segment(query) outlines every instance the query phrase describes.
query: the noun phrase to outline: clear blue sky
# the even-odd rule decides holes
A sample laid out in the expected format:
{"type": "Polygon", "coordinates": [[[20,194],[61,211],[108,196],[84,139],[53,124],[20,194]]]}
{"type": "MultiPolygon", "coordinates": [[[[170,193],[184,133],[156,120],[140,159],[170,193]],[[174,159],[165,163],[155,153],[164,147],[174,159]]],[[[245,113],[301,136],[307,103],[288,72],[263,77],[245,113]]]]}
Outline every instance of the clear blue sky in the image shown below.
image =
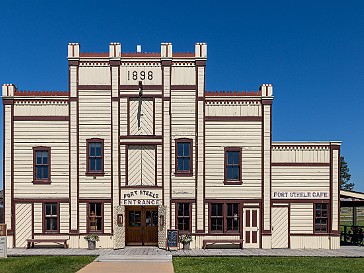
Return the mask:
{"type": "Polygon", "coordinates": [[[274,88],[273,121],[273,141],[290,140],[315,141],[342,140],[342,153],[349,165],[356,191],[364,191],[364,37],[364,1],[289,1],[179,1],[177,5],[172,1],[76,1],[16,1],[0,0],[0,33],[0,83],[14,83],[20,90],[67,90],[67,42],[80,42],[82,51],[108,51],[108,42],[121,42],[125,51],[135,51],[136,45],[141,43],[143,51],[160,51],[160,42],[172,42],[174,51],[194,51],[194,42],[208,42],[208,56],[206,90],[257,90],[262,83],[272,83],[274,88]]]}

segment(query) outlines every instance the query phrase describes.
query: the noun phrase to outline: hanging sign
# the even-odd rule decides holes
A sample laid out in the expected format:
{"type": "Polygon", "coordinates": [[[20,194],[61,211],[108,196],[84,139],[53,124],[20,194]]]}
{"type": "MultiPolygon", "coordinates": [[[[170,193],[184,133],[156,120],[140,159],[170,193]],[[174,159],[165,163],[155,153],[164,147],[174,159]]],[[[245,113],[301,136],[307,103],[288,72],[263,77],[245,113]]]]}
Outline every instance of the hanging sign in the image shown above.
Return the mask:
{"type": "Polygon", "coordinates": [[[6,228],[6,224],[0,224],[0,258],[7,258],[7,245],[6,228]]]}
{"type": "Polygon", "coordinates": [[[273,191],[272,194],[272,198],[285,199],[328,199],[330,195],[329,196],[329,192],[325,191],[273,191]]]}

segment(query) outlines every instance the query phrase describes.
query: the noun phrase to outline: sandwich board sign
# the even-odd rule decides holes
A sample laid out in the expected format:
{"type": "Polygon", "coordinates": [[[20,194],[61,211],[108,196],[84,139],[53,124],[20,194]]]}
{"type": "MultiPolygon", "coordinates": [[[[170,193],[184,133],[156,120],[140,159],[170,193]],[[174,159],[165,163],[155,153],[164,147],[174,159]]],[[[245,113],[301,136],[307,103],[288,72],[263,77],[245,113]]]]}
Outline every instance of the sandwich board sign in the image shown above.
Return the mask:
{"type": "Polygon", "coordinates": [[[6,224],[0,224],[0,258],[7,258],[7,245],[6,228],[6,224]]]}

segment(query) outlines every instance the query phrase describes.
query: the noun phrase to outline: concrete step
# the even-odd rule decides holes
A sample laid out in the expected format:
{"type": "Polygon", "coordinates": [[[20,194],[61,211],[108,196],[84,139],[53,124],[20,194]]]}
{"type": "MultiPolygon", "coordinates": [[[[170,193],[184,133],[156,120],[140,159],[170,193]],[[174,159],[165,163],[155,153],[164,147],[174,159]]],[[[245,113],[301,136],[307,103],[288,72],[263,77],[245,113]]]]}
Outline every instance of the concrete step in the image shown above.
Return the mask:
{"type": "Polygon", "coordinates": [[[125,261],[125,262],[129,261],[138,262],[171,262],[172,260],[172,255],[167,254],[169,255],[101,255],[94,260],[97,262],[121,262],[125,261]]]}

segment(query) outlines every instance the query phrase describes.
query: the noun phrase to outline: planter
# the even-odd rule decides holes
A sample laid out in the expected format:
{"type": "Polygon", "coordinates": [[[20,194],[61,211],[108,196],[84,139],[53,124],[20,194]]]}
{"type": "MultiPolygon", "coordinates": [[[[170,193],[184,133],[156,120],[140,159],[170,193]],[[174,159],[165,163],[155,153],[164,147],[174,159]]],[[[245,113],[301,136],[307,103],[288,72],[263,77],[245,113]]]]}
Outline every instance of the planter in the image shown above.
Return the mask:
{"type": "Polygon", "coordinates": [[[88,250],[95,250],[96,246],[96,241],[88,241],[88,250]]]}
{"type": "Polygon", "coordinates": [[[190,242],[185,242],[187,243],[183,243],[183,250],[190,250],[190,242]]]}

